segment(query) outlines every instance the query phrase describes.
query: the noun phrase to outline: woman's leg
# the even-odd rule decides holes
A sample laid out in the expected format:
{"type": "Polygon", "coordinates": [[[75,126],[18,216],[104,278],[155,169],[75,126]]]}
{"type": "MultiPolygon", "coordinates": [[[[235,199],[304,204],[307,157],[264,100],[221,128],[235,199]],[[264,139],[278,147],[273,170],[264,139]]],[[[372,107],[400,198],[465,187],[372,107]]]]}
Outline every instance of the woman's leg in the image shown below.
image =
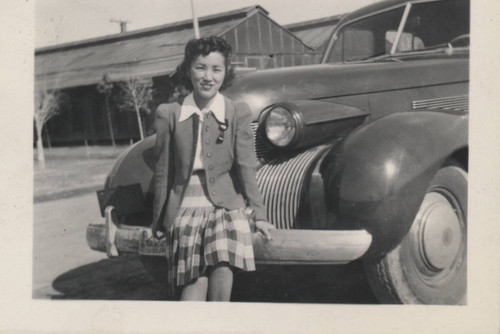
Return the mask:
{"type": "Polygon", "coordinates": [[[230,301],[231,294],[233,282],[233,272],[231,268],[228,263],[224,262],[225,263],[220,263],[210,268],[208,279],[208,301],[230,301]]]}
{"type": "Polygon", "coordinates": [[[191,283],[186,285],[183,287],[180,299],[182,301],[207,301],[208,278],[206,276],[202,276],[197,279],[191,283]]]}

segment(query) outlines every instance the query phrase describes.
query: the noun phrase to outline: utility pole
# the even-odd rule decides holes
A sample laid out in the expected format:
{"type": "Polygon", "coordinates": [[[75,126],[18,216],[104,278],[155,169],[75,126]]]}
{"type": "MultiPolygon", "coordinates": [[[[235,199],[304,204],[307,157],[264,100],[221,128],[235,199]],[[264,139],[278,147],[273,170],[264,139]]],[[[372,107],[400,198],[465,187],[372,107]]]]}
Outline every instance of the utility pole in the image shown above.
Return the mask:
{"type": "Polygon", "coordinates": [[[191,0],[191,5],[193,21],[194,33],[196,39],[199,39],[200,37],[199,27],[198,23],[198,19],[196,15],[194,4],[194,0],[191,0]]]}
{"type": "Polygon", "coordinates": [[[127,23],[131,22],[130,21],[119,19],[110,19],[110,22],[115,23],[119,23],[120,27],[120,33],[124,33],[127,32],[127,23]]]}

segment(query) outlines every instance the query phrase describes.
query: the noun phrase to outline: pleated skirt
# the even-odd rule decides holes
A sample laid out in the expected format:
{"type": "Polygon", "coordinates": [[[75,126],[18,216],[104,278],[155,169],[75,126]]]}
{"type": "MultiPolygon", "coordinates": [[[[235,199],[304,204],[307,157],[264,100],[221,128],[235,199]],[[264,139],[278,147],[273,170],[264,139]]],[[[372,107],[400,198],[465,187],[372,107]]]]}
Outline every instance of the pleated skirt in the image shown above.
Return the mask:
{"type": "Polygon", "coordinates": [[[169,289],[171,293],[175,293],[179,287],[186,285],[200,277],[207,275],[207,268],[222,262],[226,262],[233,267],[246,271],[251,271],[255,270],[254,254],[252,244],[252,236],[248,220],[243,208],[229,211],[223,208],[215,207],[207,197],[207,191],[205,173],[198,171],[193,174],[185,191],[183,201],[174,222],[172,230],[168,233],[167,254],[169,289]]]}

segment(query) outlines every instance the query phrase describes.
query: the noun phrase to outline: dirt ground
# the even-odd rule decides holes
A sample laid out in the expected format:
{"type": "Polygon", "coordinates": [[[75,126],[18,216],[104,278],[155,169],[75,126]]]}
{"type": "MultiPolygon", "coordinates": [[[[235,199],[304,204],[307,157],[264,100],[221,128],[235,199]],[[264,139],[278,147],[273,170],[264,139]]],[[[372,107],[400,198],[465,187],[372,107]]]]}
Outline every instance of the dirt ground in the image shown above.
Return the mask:
{"type": "Polygon", "coordinates": [[[88,147],[68,147],[45,149],[46,168],[42,169],[36,158],[36,151],[34,151],[34,198],[35,202],[64,198],[97,190],[103,187],[106,177],[120,153],[124,151],[128,146],[90,146],[88,147]]]}

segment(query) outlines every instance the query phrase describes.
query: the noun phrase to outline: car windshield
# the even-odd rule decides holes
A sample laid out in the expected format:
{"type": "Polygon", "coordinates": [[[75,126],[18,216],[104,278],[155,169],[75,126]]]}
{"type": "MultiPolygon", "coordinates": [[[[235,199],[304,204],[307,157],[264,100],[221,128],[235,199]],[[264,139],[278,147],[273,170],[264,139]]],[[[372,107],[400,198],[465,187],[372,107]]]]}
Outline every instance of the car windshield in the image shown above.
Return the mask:
{"type": "Polygon", "coordinates": [[[412,4],[408,13],[405,16],[405,6],[381,13],[347,24],[333,36],[334,40],[333,48],[328,51],[327,62],[347,62],[358,61],[382,56],[450,47],[469,47],[470,16],[469,18],[470,5],[468,0],[449,0],[412,4]],[[400,34],[397,33],[400,25],[404,19],[404,26],[400,34]]]}

